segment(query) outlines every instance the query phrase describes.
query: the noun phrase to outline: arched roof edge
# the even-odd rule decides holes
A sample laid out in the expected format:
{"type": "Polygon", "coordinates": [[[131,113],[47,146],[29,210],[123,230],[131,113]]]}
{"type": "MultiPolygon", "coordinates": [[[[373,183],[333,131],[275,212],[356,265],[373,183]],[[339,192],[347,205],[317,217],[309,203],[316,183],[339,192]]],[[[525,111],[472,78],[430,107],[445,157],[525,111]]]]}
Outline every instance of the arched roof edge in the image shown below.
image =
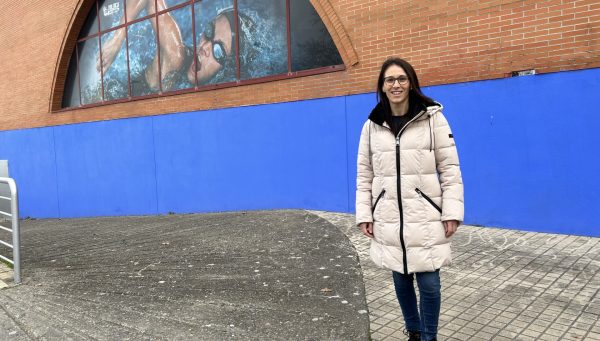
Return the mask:
{"type": "Polygon", "coordinates": [[[56,61],[52,84],[51,95],[49,101],[49,112],[60,110],[62,103],[62,98],[64,91],[64,83],[66,80],[70,58],[74,50],[78,35],[90,10],[94,4],[96,0],[79,0],[73,11],[68,24],[65,29],[61,45],[56,61]]]}
{"type": "Polygon", "coordinates": [[[358,55],[355,50],[349,37],[342,23],[329,0],[310,0],[311,3],[327,28],[337,48],[340,53],[346,67],[356,65],[359,61],[358,55]]]}

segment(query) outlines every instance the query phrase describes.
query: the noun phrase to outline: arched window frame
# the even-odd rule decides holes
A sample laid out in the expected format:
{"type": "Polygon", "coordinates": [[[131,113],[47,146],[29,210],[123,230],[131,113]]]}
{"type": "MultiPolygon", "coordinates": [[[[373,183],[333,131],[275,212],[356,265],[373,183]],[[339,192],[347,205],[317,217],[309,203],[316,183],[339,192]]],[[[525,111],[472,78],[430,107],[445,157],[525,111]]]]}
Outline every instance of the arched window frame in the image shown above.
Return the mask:
{"type": "MultiPolygon", "coordinates": [[[[78,42],[110,32],[125,28],[131,25],[153,17],[157,19],[161,15],[191,5],[193,14],[193,4],[202,0],[189,0],[161,11],[125,23],[111,28],[97,33],[81,39],[77,38],[91,9],[95,6],[98,11],[98,0],[81,0],[73,14],[65,34],[56,66],[49,106],[50,112],[60,112],[107,105],[144,99],[219,89],[300,77],[345,70],[348,65],[352,66],[358,63],[357,55],[353,48],[343,27],[328,0],[309,0],[327,28],[344,63],[342,64],[300,71],[291,71],[290,14],[290,0],[286,0],[286,16],[288,59],[288,73],[244,80],[240,80],[239,73],[239,53],[236,62],[238,80],[234,82],[196,86],[188,89],[160,92],[156,94],[132,97],[130,88],[128,97],[121,99],[105,101],[72,107],[62,108],[62,100],[70,59],[78,42]]],[[[238,0],[233,0],[237,17],[238,0]]],[[[128,74],[129,88],[131,87],[128,74]]],[[[236,23],[236,34],[238,28],[236,23]]],[[[102,94],[104,99],[104,90],[102,94]]],[[[194,47],[196,43],[194,39],[194,47]]]]}

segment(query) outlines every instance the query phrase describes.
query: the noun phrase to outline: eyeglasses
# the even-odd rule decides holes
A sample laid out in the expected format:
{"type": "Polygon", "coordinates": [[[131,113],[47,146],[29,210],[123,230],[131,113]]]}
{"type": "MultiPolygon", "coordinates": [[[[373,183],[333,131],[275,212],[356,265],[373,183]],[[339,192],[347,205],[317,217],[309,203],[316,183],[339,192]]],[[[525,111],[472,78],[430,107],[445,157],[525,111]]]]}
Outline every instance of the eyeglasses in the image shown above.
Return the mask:
{"type": "Polygon", "coordinates": [[[394,85],[397,80],[399,84],[399,85],[403,85],[407,84],[409,80],[407,76],[402,76],[396,77],[390,76],[384,78],[384,83],[389,86],[393,86],[394,85]]]}
{"type": "Polygon", "coordinates": [[[203,35],[206,40],[212,42],[212,54],[215,59],[220,65],[224,65],[228,57],[226,53],[225,47],[221,41],[215,41],[214,39],[215,29],[215,25],[214,21],[210,21],[207,25],[204,30],[203,35]]]}

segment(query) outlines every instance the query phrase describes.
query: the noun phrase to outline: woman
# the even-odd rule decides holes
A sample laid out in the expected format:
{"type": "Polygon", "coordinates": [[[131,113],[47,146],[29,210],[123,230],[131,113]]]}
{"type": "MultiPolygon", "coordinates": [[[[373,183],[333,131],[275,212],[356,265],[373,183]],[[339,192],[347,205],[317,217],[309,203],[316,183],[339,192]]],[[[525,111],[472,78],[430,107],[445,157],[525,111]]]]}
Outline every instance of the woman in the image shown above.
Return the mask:
{"type": "Polygon", "coordinates": [[[421,92],[417,76],[412,66],[405,60],[398,58],[389,58],[383,64],[377,81],[377,94],[378,102],[362,129],[359,146],[357,165],[356,221],[362,232],[371,239],[370,257],[378,266],[391,270],[397,296],[405,321],[405,326],[410,341],[423,340],[436,340],[441,300],[439,269],[451,262],[450,240],[463,219],[463,186],[455,142],[447,121],[441,111],[442,107],[421,92]],[[418,308],[413,281],[415,275],[420,294],[420,304],[418,308]]]}

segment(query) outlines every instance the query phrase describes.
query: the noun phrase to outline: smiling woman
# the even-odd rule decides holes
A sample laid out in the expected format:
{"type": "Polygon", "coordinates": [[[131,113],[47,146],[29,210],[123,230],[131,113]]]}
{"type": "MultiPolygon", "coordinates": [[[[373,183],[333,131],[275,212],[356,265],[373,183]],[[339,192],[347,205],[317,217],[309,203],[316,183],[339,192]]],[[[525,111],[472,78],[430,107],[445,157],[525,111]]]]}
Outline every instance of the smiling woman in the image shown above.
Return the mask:
{"type": "Polygon", "coordinates": [[[237,0],[127,0],[98,0],[92,8],[84,24],[70,62],[63,97],[63,108],[79,107],[145,96],[154,96],[174,91],[214,89],[216,84],[221,87],[243,85],[251,81],[266,81],[299,75],[298,71],[316,70],[312,73],[325,72],[344,68],[326,68],[341,65],[342,60],[327,30],[308,0],[237,0]]]}
{"type": "Polygon", "coordinates": [[[463,186],[457,151],[453,136],[440,104],[423,94],[414,67],[404,59],[391,57],[382,64],[377,83],[377,104],[362,127],[357,158],[356,222],[364,235],[371,239],[370,257],[375,264],[391,271],[396,293],[404,318],[409,341],[436,340],[441,301],[440,280],[439,270],[451,263],[451,239],[464,217],[463,186]],[[418,306],[414,284],[415,276],[420,294],[420,303],[418,306]]]}

